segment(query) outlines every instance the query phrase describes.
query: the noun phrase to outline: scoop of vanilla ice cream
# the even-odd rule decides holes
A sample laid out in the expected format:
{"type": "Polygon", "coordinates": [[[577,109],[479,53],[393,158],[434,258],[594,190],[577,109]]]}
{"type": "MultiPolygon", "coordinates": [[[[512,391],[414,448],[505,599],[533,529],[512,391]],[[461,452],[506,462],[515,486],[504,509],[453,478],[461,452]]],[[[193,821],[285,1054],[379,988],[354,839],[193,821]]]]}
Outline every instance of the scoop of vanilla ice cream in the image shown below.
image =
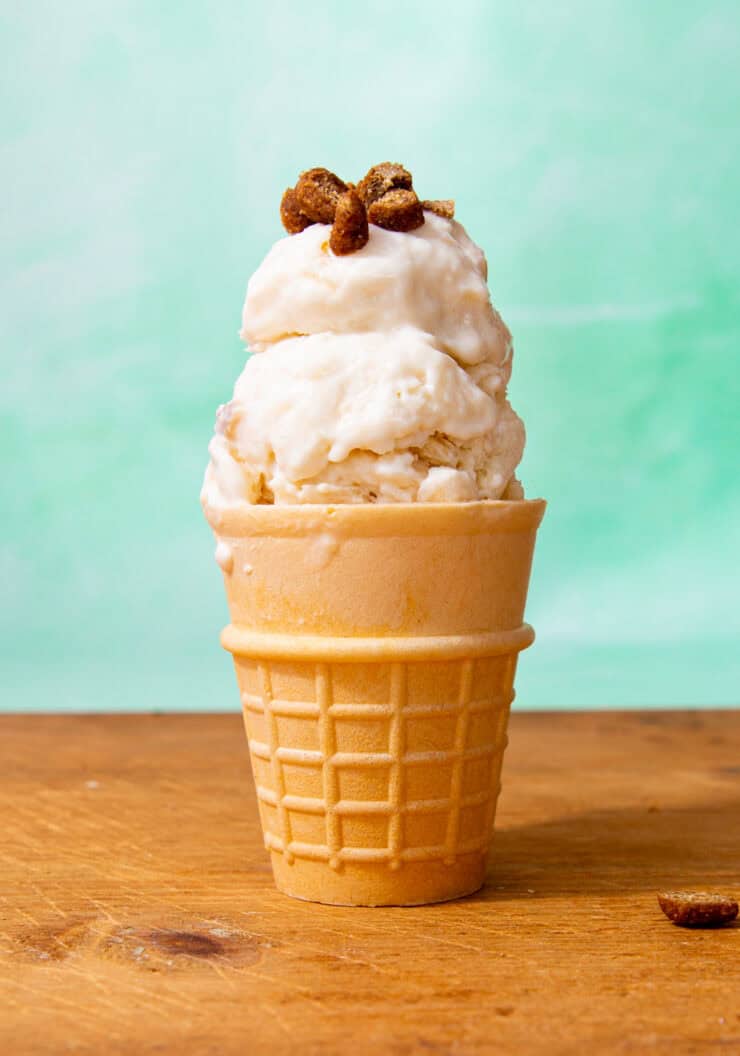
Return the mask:
{"type": "Polygon", "coordinates": [[[427,212],[424,226],[404,234],[372,226],[366,247],[346,256],[335,256],[328,247],[329,227],[318,224],[276,243],[249,283],[244,309],[242,334],[254,352],[237,381],[232,401],[219,410],[202,497],[212,507],[257,503],[446,502],[522,496],[513,474],[524,449],[524,428],[505,397],[511,366],[511,335],[489,301],[485,257],[459,224],[427,212]]]}
{"type": "Polygon", "coordinates": [[[299,235],[278,240],[250,280],[244,305],[241,335],[254,351],[260,351],[287,337],[328,332],[346,334],[387,331],[408,325],[433,336],[435,346],[463,364],[476,364],[486,359],[503,365],[511,355],[511,335],[490,301],[485,257],[460,224],[427,212],[423,226],[404,234],[373,226],[366,247],[347,256],[335,256],[328,248],[329,227],[314,224],[299,235]]]}

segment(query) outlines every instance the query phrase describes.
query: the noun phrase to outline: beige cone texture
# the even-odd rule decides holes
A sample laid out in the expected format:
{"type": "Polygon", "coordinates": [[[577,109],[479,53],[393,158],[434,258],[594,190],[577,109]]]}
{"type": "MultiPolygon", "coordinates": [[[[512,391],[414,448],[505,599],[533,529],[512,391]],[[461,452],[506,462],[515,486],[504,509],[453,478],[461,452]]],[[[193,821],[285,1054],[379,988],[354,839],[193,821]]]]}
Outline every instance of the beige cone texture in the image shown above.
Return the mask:
{"type": "Polygon", "coordinates": [[[232,622],[221,638],[234,657],[264,834],[278,888],[294,897],[345,905],[418,904],[458,897],[478,889],[483,881],[492,832],[518,651],[530,644],[534,633],[522,622],[536,531],[546,506],[541,500],[430,505],[256,507],[207,515],[217,537],[232,622]]]}

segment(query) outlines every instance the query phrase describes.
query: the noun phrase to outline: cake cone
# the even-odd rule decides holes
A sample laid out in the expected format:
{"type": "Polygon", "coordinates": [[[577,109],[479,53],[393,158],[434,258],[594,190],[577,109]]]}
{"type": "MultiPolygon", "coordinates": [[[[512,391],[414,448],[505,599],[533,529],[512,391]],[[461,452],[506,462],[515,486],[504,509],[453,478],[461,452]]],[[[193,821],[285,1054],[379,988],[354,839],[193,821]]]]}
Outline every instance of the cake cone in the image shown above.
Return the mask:
{"type": "Polygon", "coordinates": [[[217,538],[217,558],[223,569],[231,620],[221,639],[234,658],[264,835],[278,889],[294,897],[341,905],[412,905],[454,898],[476,891],[483,882],[493,826],[517,654],[534,640],[531,628],[522,622],[536,531],[546,505],[540,500],[429,505],[249,507],[231,511],[205,510],[217,538]]]}

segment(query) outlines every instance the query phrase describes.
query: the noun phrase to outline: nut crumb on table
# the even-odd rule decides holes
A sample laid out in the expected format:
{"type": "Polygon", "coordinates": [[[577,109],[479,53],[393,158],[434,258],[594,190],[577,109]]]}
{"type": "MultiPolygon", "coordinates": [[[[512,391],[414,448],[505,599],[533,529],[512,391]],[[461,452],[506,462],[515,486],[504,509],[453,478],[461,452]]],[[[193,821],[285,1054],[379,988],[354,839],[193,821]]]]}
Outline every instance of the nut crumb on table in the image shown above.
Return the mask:
{"type": "Polygon", "coordinates": [[[666,892],[657,894],[658,902],[663,913],[675,924],[685,927],[718,927],[732,922],[738,916],[738,903],[734,899],[721,894],[702,892],[666,892]]]}

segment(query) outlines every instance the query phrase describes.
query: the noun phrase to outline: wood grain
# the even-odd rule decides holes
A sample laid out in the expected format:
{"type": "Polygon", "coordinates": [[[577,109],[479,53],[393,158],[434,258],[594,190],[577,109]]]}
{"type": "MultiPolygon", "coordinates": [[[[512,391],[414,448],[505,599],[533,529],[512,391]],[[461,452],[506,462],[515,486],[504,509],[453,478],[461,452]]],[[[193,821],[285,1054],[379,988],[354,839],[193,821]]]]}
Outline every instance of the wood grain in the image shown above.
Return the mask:
{"type": "Polygon", "coordinates": [[[740,712],[516,714],[513,719],[489,885],[479,894],[456,903],[416,909],[339,909],[291,901],[275,892],[261,840],[240,717],[230,716],[167,716],[3,717],[0,721],[0,1051],[11,1053],[331,1053],[380,1051],[394,1054],[563,1053],[740,1053],[740,926],[707,932],[678,929],[661,916],[655,891],[682,886],[740,893],[740,712]]]}

